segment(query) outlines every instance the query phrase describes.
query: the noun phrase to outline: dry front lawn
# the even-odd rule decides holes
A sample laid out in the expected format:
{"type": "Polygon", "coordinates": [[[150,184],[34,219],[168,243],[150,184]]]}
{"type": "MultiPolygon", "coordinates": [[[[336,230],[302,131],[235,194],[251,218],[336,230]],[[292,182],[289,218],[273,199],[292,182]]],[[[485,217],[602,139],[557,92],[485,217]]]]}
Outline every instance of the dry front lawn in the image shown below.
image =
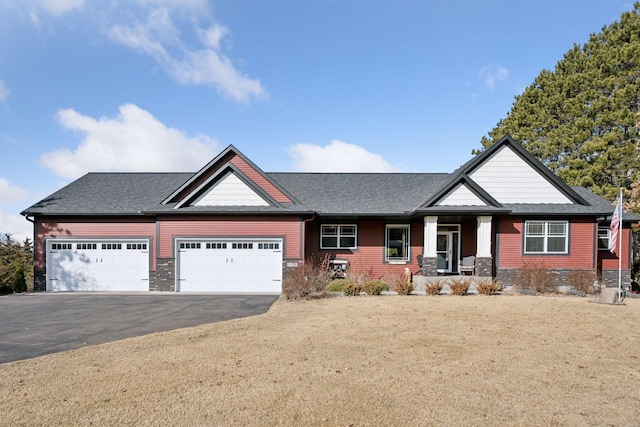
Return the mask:
{"type": "Polygon", "coordinates": [[[640,301],[627,299],[625,307],[589,303],[587,298],[539,296],[437,296],[337,298],[302,302],[278,302],[264,315],[141,337],[0,365],[0,425],[170,425],[281,426],[533,425],[638,426],[640,422],[640,301]]]}

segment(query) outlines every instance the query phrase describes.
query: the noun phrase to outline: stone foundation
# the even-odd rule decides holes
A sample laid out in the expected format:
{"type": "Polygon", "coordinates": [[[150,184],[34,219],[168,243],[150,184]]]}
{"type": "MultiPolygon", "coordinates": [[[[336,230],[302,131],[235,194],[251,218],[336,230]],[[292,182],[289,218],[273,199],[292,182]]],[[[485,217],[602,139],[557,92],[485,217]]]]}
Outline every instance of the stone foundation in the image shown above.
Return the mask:
{"type": "MultiPolygon", "coordinates": [[[[585,271],[593,275],[594,283],[596,279],[595,270],[589,269],[547,269],[554,275],[554,279],[557,287],[568,287],[570,282],[569,279],[572,273],[578,271],[585,271]]],[[[509,287],[515,285],[515,280],[520,272],[520,269],[496,269],[496,279],[504,286],[509,287]]],[[[615,271],[615,282],[617,287],[617,271],[615,271]]]]}
{"type": "MultiPolygon", "coordinates": [[[[607,287],[618,287],[618,270],[603,270],[601,274],[601,282],[607,287]]],[[[631,271],[623,269],[622,272],[622,288],[625,289],[630,286],[631,282],[631,271]]]]}

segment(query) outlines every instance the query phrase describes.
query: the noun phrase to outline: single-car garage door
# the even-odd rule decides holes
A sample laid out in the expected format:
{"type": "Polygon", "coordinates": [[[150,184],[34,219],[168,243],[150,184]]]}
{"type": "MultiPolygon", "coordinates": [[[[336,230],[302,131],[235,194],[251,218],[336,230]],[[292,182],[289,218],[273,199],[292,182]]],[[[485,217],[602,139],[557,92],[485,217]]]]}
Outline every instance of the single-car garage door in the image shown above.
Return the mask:
{"type": "Polygon", "coordinates": [[[199,240],[181,240],[177,241],[178,266],[177,271],[177,291],[186,292],[264,293],[280,293],[282,288],[282,239],[201,239],[199,240]]]}
{"type": "Polygon", "coordinates": [[[149,259],[148,240],[88,240],[76,241],[56,239],[47,240],[47,283],[46,287],[48,291],[149,291],[149,259]]]}

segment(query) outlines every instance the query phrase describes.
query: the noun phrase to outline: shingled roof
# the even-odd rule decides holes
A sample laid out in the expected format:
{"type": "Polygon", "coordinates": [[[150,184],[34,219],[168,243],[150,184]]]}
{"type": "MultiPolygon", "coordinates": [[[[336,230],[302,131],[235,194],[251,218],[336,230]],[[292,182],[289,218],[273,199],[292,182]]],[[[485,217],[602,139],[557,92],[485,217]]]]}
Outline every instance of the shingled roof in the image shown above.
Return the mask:
{"type": "MultiPolygon", "coordinates": [[[[199,172],[193,173],[89,173],[23,211],[22,215],[75,216],[137,216],[161,214],[184,215],[227,215],[231,214],[274,215],[367,216],[467,215],[489,214],[568,216],[609,216],[614,209],[610,202],[582,187],[570,187],[560,180],[509,137],[505,137],[493,146],[473,158],[451,174],[445,173],[265,173],[243,156],[235,147],[231,146],[199,172]],[[271,203],[267,206],[195,206],[170,198],[219,163],[229,165],[226,159],[232,155],[238,155],[246,168],[254,169],[257,176],[289,195],[292,202],[271,203]],[[521,157],[573,202],[565,203],[500,204],[474,182],[468,175],[503,145],[509,145],[521,157]],[[443,205],[438,202],[460,183],[464,184],[482,200],[486,205],[443,205]]],[[[625,220],[638,220],[634,215],[625,214],[625,220]]]]}
{"type": "MultiPolygon", "coordinates": [[[[270,206],[210,206],[174,208],[175,204],[160,204],[170,193],[192,177],[192,173],[89,173],[23,211],[23,215],[85,215],[89,216],[110,215],[123,216],[156,214],[160,213],[183,214],[309,214],[314,213],[325,216],[408,216],[413,214],[420,203],[437,191],[442,184],[451,178],[451,174],[431,173],[268,173],[269,177],[291,193],[299,202],[278,207],[270,206]]],[[[505,205],[501,207],[456,206],[436,207],[421,210],[422,213],[467,213],[490,212],[528,215],[539,214],[570,215],[609,215],[612,211],[611,203],[581,187],[572,187],[589,205],[529,204],[505,205]]]]}

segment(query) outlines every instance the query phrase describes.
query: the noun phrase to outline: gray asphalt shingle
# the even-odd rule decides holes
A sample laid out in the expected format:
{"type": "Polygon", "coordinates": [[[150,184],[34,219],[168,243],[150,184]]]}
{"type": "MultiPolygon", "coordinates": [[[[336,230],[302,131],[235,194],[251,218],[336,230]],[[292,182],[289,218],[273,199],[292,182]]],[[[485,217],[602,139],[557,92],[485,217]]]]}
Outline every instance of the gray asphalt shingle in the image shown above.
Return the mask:
{"type": "MultiPolygon", "coordinates": [[[[289,192],[299,203],[262,207],[186,207],[175,210],[175,204],[160,204],[164,199],[191,177],[193,173],[90,173],[75,181],[25,210],[24,214],[35,215],[140,215],[166,212],[192,214],[218,213],[237,214],[268,214],[315,213],[326,216],[351,215],[409,215],[440,188],[452,178],[453,174],[431,173],[267,173],[269,177],[289,192]]],[[[516,204],[483,208],[483,212],[507,213],[522,215],[548,214],[561,215],[610,215],[613,210],[611,203],[581,187],[572,187],[590,205],[516,204]]],[[[473,214],[479,211],[477,206],[457,206],[448,208],[436,207],[422,209],[422,213],[447,211],[460,214],[473,214]]],[[[625,219],[632,219],[625,214],[625,219]]]]}

